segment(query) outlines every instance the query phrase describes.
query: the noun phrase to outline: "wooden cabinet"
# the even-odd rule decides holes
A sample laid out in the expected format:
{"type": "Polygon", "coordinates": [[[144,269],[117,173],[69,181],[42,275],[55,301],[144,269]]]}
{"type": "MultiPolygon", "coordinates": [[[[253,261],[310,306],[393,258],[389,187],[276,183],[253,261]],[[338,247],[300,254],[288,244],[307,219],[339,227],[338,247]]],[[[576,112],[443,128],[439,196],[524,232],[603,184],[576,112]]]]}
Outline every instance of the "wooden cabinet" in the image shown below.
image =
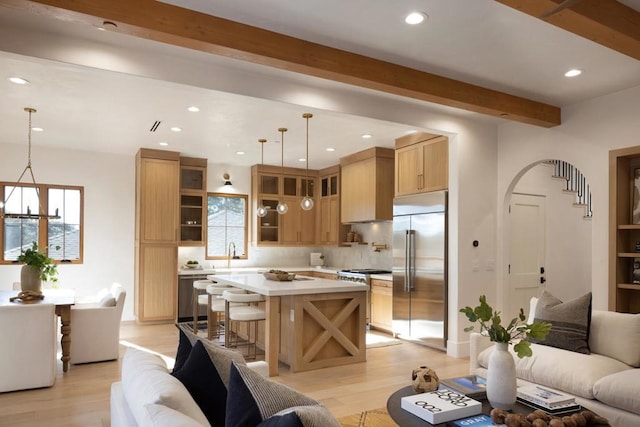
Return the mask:
{"type": "Polygon", "coordinates": [[[311,270],[309,271],[303,271],[296,274],[298,274],[304,276],[314,277],[319,278],[331,280],[337,280],[337,274],[335,273],[331,273],[319,271],[311,270]]]}
{"type": "Polygon", "coordinates": [[[340,220],[340,165],[333,166],[319,171],[320,190],[319,199],[319,210],[317,244],[325,246],[337,246],[346,240],[346,235],[350,229],[350,225],[342,224],[340,220]]]}
{"type": "Polygon", "coordinates": [[[396,139],[395,166],[395,196],[399,196],[420,193],[443,190],[448,188],[448,137],[421,132],[409,135],[396,139]]]}
{"type": "Polygon", "coordinates": [[[392,331],[392,310],[393,306],[392,295],[392,281],[376,279],[371,279],[371,287],[370,298],[371,312],[370,323],[371,327],[391,333],[392,331]]]}
{"type": "Polygon", "coordinates": [[[180,246],[205,246],[205,240],[207,205],[206,182],[206,172],[207,160],[202,158],[180,157],[180,246]]]}
{"type": "Polygon", "coordinates": [[[316,240],[316,213],[318,209],[317,198],[315,194],[317,175],[317,171],[309,169],[308,176],[306,169],[290,168],[284,168],[268,165],[253,165],[252,170],[252,210],[253,220],[252,241],[258,245],[285,245],[289,246],[302,245],[313,245],[316,240]],[[300,204],[306,192],[315,202],[313,209],[306,211],[301,208],[300,204]],[[281,200],[288,204],[288,213],[281,215],[277,213],[276,207],[281,200]],[[268,208],[267,216],[261,217],[257,216],[256,211],[260,204],[268,208]]]}
{"type": "Polygon", "coordinates": [[[610,151],[609,162],[610,185],[609,190],[609,225],[609,309],[613,311],[633,313],[640,313],[640,283],[634,283],[634,265],[636,261],[640,262],[640,253],[636,251],[636,243],[640,241],[640,217],[633,213],[640,197],[635,184],[638,174],[636,170],[640,169],[640,146],[610,151]]]}
{"type": "Polygon", "coordinates": [[[136,191],[135,238],[134,310],[138,322],[163,322],[174,321],[176,317],[178,228],[179,222],[179,201],[180,167],[179,153],[159,150],[140,149],[136,157],[136,191]]]}
{"type": "Polygon", "coordinates": [[[341,172],[341,222],[346,223],[393,220],[394,162],[395,152],[391,149],[374,147],[340,159],[341,172]]]}

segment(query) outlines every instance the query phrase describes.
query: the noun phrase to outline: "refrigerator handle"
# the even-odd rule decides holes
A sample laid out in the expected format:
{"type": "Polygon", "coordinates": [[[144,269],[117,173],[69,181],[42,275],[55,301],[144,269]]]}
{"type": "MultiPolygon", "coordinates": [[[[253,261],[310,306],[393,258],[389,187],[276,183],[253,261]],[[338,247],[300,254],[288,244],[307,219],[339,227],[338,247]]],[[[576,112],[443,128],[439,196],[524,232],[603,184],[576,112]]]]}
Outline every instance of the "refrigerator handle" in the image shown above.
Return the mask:
{"type": "Polygon", "coordinates": [[[409,278],[410,278],[408,291],[411,292],[415,287],[415,230],[409,230],[409,254],[408,258],[409,262],[409,278]]]}
{"type": "Polygon", "coordinates": [[[404,292],[409,292],[410,288],[410,277],[409,273],[410,267],[410,262],[409,258],[410,254],[410,245],[409,247],[410,239],[410,230],[405,230],[405,237],[404,264],[404,281],[403,288],[404,292]]]}

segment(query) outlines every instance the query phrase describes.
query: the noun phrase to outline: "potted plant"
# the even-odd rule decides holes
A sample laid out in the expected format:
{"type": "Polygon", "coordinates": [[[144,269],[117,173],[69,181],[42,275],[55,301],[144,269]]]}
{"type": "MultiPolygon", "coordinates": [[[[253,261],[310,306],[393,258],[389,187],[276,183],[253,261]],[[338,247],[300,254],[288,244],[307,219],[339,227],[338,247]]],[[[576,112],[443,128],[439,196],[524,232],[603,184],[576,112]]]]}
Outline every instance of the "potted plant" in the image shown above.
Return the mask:
{"type": "MultiPolygon", "coordinates": [[[[528,357],[533,354],[530,342],[526,339],[531,338],[538,340],[544,340],[549,332],[552,325],[546,322],[534,322],[527,325],[522,307],[517,317],[512,319],[505,328],[502,324],[502,320],[499,311],[495,311],[486,301],[486,297],[482,295],[479,299],[480,304],[474,308],[468,306],[460,309],[472,323],[479,323],[481,335],[488,336],[491,341],[496,343],[489,359],[487,375],[487,397],[493,408],[511,409],[516,400],[516,379],[514,359],[508,351],[509,344],[514,344],[513,348],[519,358],[528,357]]],[[[465,328],[466,333],[473,330],[474,326],[465,328]]]]}
{"type": "MultiPolygon", "coordinates": [[[[42,280],[54,283],[57,283],[57,266],[52,258],[48,257],[45,253],[39,250],[36,242],[34,241],[31,247],[25,250],[18,256],[17,261],[24,264],[21,271],[21,287],[23,291],[28,291],[41,292],[41,284],[42,280]]],[[[58,245],[55,249],[59,249],[58,245]]]]}

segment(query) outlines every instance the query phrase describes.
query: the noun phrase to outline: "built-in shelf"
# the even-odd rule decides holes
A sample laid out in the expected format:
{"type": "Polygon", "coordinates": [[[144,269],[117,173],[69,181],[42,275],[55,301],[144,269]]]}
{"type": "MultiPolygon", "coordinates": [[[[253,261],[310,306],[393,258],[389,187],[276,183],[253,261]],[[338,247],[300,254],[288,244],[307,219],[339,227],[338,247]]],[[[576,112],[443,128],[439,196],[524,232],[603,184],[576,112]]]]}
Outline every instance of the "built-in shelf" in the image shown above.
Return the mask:
{"type": "Polygon", "coordinates": [[[640,284],[629,284],[621,283],[617,285],[619,289],[624,289],[635,290],[640,291],[640,284]]]}
{"type": "Polygon", "coordinates": [[[626,253],[618,253],[618,257],[633,258],[640,258],[640,253],[630,252],[631,253],[624,252],[626,253]]]}
{"type": "Polygon", "coordinates": [[[368,242],[341,242],[342,245],[349,246],[366,245],[368,245],[368,242]]]}
{"type": "Polygon", "coordinates": [[[618,225],[618,227],[619,230],[640,230],[640,224],[622,224],[618,225]]]}

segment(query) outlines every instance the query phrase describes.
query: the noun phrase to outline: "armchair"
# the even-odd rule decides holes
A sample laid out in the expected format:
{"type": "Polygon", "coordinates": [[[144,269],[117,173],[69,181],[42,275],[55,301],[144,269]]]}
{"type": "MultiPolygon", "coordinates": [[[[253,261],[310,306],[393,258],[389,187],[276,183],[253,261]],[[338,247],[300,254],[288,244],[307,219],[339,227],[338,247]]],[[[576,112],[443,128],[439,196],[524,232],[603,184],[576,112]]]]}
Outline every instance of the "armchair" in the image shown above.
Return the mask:
{"type": "Polygon", "coordinates": [[[55,382],[56,372],[57,336],[56,331],[57,321],[54,304],[46,303],[14,304],[0,306],[0,342],[2,346],[0,353],[0,392],[4,392],[52,386],[55,382]]]}
{"type": "Polygon", "coordinates": [[[110,290],[104,290],[99,293],[100,298],[97,302],[75,304],[71,309],[71,364],[77,364],[119,359],[119,340],[120,324],[126,293],[123,287],[119,284],[114,284],[110,290]]]}

